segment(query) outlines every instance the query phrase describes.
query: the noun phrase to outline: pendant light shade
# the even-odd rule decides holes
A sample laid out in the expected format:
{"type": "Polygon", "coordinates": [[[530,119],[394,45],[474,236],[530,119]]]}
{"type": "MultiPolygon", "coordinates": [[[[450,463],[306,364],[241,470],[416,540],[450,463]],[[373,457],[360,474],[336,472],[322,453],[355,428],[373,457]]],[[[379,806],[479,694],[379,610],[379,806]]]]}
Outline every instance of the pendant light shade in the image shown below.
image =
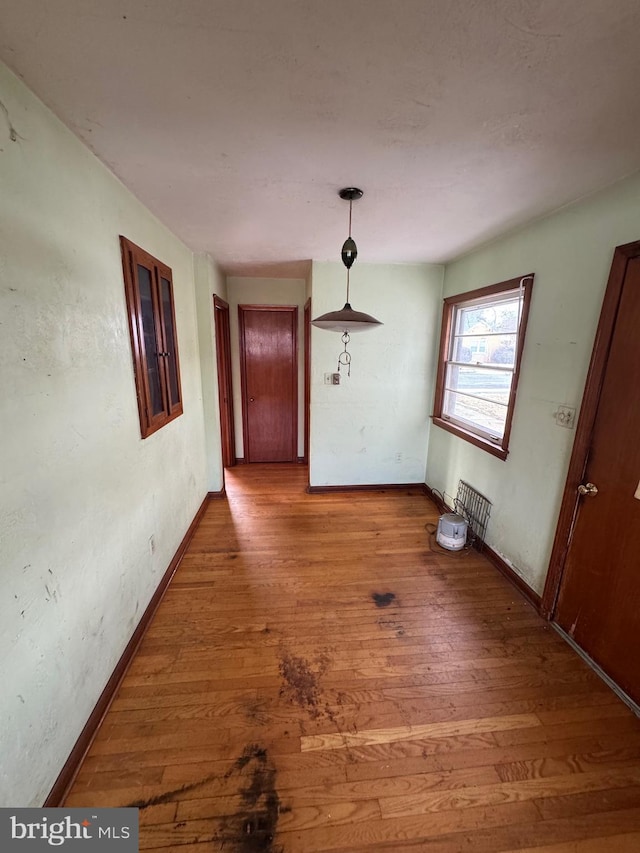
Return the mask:
{"type": "Polygon", "coordinates": [[[346,366],[350,369],[351,356],[347,351],[347,344],[351,333],[366,331],[382,325],[380,321],[368,314],[354,310],[349,302],[350,280],[350,270],[358,255],[357,246],[351,235],[352,209],[352,203],[363,196],[363,191],[353,186],[340,190],[339,195],[341,199],[349,201],[349,234],[342,247],[341,254],[342,261],[347,270],[347,284],[346,303],[342,309],[323,314],[312,321],[312,325],[324,329],[341,333],[345,349],[338,359],[338,371],[341,365],[346,366]]]}
{"type": "Polygon", "coordinates": [[[383,324],[369,314],[353,310],[349,303],[345,303],[344,307],[341,310],[329,312],[312,321],[316,327],[324,329],[343,333],[347,331],[351,333],[365,331],[376,327],[383,324]]]}

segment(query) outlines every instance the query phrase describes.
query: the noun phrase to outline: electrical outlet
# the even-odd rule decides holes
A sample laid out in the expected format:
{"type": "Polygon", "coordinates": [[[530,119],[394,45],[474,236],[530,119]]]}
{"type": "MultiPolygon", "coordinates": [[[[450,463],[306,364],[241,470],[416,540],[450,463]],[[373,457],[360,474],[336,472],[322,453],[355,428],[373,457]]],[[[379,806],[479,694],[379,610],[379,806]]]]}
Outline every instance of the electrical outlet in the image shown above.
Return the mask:
{"type": "Polygon", "coordinates": [[[400,463],[402,460],[403,456],[402,452],[397,452],[395,455],[395,461],[396,463],[400,463]]]}
{"type": "Polygon", "coordinates": [[[335,385],[339,385],[340,383],[340,373],[333,373],[332,376],[332,384],[335,385]]]}
{"type": "Polygon", "coordinates": [[[573,429],[575,425],[575,421],[576,409],[573,407],[563,406],[559,406],[555,414],[555,418],[557,425],[570,429],[573,429]]]}
{"type": "Polygon", "coordinates": [[[324,384],[329,385],[333,384],[333,379],[332,381],[333,374],[331,373],[324,373],[324,384]]]}

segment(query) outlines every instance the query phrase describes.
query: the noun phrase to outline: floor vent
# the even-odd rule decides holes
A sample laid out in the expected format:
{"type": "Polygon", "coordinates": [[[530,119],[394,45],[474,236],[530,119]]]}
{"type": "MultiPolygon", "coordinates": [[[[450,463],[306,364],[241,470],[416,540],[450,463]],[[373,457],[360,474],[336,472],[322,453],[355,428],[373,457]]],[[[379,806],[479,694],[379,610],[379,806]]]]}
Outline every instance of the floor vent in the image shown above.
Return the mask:
{"type": "Polygon", "coordinates": [[[485,540],[486,530],[492,505],[488,499],[464,480],[459,480],[457,493],[454,503],[454,511],[464,518],[468,525],[468,531],[467,544],[481,550],[485,540]]]}

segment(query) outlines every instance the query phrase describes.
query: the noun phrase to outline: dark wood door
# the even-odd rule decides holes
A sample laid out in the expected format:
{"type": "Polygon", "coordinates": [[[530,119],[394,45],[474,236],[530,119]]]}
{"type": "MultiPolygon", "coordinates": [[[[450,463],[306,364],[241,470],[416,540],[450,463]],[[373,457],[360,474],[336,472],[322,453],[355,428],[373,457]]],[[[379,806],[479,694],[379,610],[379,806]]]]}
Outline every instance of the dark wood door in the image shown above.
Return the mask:
{"type": "Polygon", "coordinates": [[[218,297],[214,295],[214,307],[219,405],[220,412],[222,456],[224,467],[231,467],[236,464],[234,418],[232,384],[229,305],[218,297]]]}
{"type": "Polygon", "coordinates": [[[239,305],[239,316],[243,417],[244,457],[246,462],[291,462],[297,459],[297,389],[298,379],[297,356],[297,318],[298,310],[296,306],[257,306],[239,305]]]}
{"type": "Polygon", "coordinates": [[[568,548],[555,615],[556,621],[594,661],[636,702],[640,701],[640,482],[640,256],[628,260],[624,269],[608,355],[603,365],[602,382],[581,485],[588,487],[592,494],[577,495],[574,525],[568,548]]]}

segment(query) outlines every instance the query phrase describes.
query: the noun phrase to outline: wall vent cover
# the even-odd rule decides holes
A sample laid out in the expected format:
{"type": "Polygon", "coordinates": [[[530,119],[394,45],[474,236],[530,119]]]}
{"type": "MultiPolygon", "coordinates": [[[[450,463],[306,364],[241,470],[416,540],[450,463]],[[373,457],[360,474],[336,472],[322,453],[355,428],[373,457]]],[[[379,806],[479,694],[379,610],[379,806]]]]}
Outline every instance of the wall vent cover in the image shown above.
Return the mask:
{"type": "Polygon", "coordinates": [[[485,540],[487,526],[491,511],[492,503],[482,494],[467,482],[461,479],[458,485],[457,495],[454,501],[454,511],[466,521],[468,526],[467,544],[481,550],[485,540]]]}

